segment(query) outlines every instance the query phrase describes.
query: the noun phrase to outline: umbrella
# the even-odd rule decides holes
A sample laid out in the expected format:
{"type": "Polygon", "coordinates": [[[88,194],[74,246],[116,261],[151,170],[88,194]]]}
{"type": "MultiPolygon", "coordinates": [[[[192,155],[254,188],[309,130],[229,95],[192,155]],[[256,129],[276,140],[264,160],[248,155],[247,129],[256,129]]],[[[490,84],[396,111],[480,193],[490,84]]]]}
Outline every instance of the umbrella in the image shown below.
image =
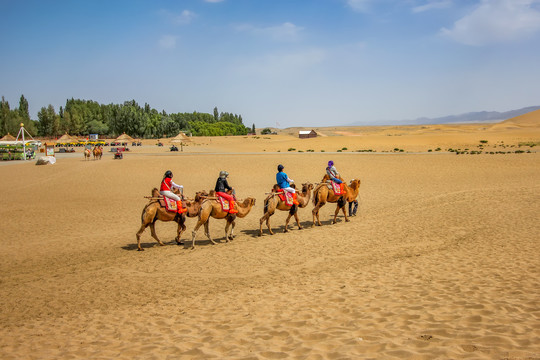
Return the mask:
{"type": "Polygon", "coordinates": [[[135,140],[132,137],[124,133],[122,135],[118,136],[115,140],[115,141],[126,142],[132,142],[135,140]]]}
{"type": "Polygon", "coordinates": [[[191,139],[183,133],[181,132],[175,137],[170,139],[170,142],[173,143],[191,142],[191,139]]]}
{"type": "Polygon", "coordinates": [[[76,138],[72,137],[66,133],[67,134],[62,135],[56,142],[58,144],[66,144],[73,143],[73,142],[77,143],[78,141],[76,138]]]}
{"type": "Polygon", "coordinates": [[[8,134],[1,138],[0,141],[14,141],[17,139],[9,133],[8,134]]]}

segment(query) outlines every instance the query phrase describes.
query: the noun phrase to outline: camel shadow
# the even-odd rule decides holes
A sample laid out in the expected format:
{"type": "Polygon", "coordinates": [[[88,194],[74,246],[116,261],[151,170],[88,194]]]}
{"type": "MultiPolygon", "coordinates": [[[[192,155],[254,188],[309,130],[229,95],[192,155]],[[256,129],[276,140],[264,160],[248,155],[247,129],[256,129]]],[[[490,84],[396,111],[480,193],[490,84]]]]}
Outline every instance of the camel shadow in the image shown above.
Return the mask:
{"type": "MultiPolygon", "coordinates": [[[[191,239],[182,239],[179,245],[174,239],[169,241],[162,241],[167,246],[178,246],[184,249],[191,249],[191,239]]],[[[162,247],[156,242],[141,242],[141,249],[148,249],[156,247],[162,247]]],[[[202,240],[202,239],[197,240],[196,238],[195,242],[196,246],[204,246],[213,245],[210,240],[206,239],[202,240]]],[[[122,249],[127,251],[138,250],[137,243],[121,246],[122,249]]],[[[225,237],[221,237],[223,238],[213,239],[218,243],[225,243],[225,237]]]]}

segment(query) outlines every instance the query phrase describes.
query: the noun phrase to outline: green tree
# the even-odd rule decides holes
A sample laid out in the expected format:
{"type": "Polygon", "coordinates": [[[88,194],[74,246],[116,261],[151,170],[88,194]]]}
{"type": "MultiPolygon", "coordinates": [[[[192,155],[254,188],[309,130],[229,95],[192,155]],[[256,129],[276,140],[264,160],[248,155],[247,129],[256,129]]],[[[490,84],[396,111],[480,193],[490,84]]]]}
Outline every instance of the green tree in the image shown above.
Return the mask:
{"type": "Polygon", "coordinates": [[[8,132],[8,127],[10,116],[10,107],[8,101],[5,100],[4,96],[2,96],[2,99],[0,105],[0,135],[3,136],[7,134],[8,132]]]}
{"type": "Polygon", "coordinates": [[[29,105],[27,99],[23,96],[25,95],[21,95],[19,103],[19,109],[18,109],[20,116],[26,124],[30,119],[29,110],[29,105]]]}
{"type": "Polygon", "coordinates": [[[254,134],[256,134],[256,129],[254,124],[252,124],[252,128],[251,132],[254,134]]]}
{"type": "Polygon", "coordinates": [[[271,134],[271,132],[272,132],[270,128],[264,128],[261,132],[262,135],[271,134]]]}
{"type": "Polygon", "coordinates": [[[219,116],[218,109],[216,106],[213,111],[214,117],[214,121],[217,122],[220,120],[219,116]]]}
{"type": "Polygon", "coordinates": [[[38,127],[39,134],[43,136],[53,136],[58,135],[59,131],[59,118],[56,114],[53,106],[49,105],[47,108],[43,107],[41,109],[38,113],[39,124],[38,127]]]}

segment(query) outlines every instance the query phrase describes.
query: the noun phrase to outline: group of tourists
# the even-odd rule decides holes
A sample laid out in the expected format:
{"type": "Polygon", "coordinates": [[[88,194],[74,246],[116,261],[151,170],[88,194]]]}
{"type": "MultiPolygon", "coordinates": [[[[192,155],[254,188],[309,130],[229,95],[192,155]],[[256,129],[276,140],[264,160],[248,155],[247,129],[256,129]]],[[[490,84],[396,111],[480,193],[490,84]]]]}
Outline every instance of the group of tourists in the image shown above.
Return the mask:
{"type": "MultiPolygon", "coordinates": [[[[235,203],[234,190],[228,183],[227,178],[229,175],[228,171],[221,170],[214,189],[217,196],[219,196],[229,201],[229,213],[235,213],[239,212],[235,208],[235,203]]],[[[183,185],[178,185],[172,181],[173,175],[172,170],[167,170],[164,175],[160,188],[160,194],[177,202],[178,212],[182,213],[188,210],[183,207],[181,197],[174,193],[172,190],[177,187],[183,195],[183,185]]],[[[284,166],[280,163],[277,168],[276,181],[277,185],[282,191],[290,193],[293,198],[293,204],[298,206],[297,196],[295,188],[291,186],[294,180],[290,179],[284,171],[284,166]]],[[[343,181],[339,179],[339,174],[335,166],[333,161],[330,160],[326,169],[326,173],[331,180],[343,187],[343,181]]]]}

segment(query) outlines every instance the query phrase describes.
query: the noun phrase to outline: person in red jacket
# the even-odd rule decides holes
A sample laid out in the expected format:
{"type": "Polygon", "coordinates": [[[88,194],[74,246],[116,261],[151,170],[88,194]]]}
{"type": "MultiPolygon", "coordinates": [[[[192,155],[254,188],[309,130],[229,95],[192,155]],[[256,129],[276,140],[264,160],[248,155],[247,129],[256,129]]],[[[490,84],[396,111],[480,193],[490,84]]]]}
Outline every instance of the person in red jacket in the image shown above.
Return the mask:
{"type": "Polygon", "coordinates": [[[177,184],[172,181],[173,174],[171,170],[167,170],[164,175],[160,188],[160,194],[164,196],[174,200],[177,202],[178,212],[180,214],[185,212],[188,210],[185,208],[183,208],[181,198],[177,195],[172,192],[172,188],[177,188],[183,191],[183,186],[177,184]]]}

